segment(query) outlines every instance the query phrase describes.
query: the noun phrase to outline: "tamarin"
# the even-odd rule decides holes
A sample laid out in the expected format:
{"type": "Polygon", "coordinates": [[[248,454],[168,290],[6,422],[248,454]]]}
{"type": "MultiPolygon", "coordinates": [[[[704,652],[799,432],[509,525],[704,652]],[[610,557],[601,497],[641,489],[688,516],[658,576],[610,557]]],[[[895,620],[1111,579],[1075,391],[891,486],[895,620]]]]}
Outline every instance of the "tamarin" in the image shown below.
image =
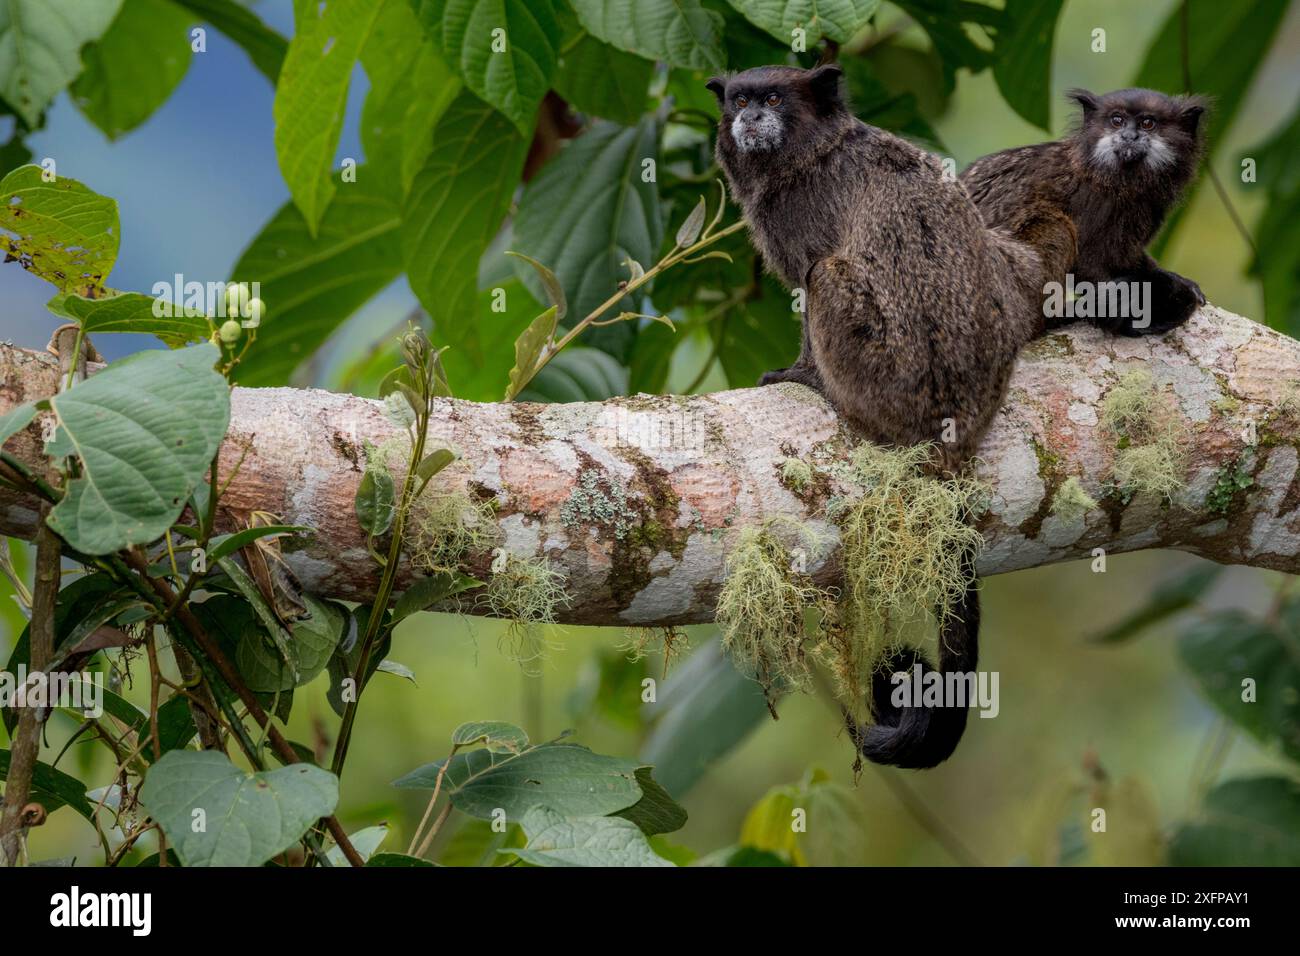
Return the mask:
{"type": "Polygon", "coordinates": [[[1072,220],[1077,232],[1077,254],[1069,269],[1077,282],[1149,282],[1150,310],[1146,316],[1121,315],[1090,319],[1111,332],[1127,335],[1158,334],[1182,324],[1206,300],[1196,282],[1159,267],[1145,249],[1194,176],[1204,151],[1203,122],[1207,102],[1196,96],[1170,96],[1147,89],[1124,89],[1100,96],[1078,88],[1068,94],[1082,108],[1076,131],[1061,140],[1003,151],[979,159],[959,176],[990,228],[1003,228],[1032,245],[1036,238],[1017,229],[1013,221],[1033,210],[1038,218],[1060,210],[1072,220]]]}
{"type": "MultiPolygon", "coordinates": [[[[966,192],[932,155],[851,115],[841,92],[841,70],[832,63],[809,71],[773,65],[707,81],[722,110],[715,152],[765,265],[789,287],[806,291],[803,348],[796,365],[764,375],[759,384],[794,381],[816,388],[872,443],[896,446],[935,442],[938,472],[955,473],[969,459],[1000,405],[1019,348],[1042,331],[1041,290],[1046,277],[1063,271],[1074,246],[1068,223],[1018,223],[1026,228],[1060,229],[1062,253],[1048,263],[1038,251],[986,227],[966,192]]],[[[910,650],[890,659],[872,687],[873,726],[848,725],[862,754],[872,761],[916,768],[933,766],[950,756],[964,732],[967,715],[963,708],[897,708],[890,701],[890,673],[911,670],[920,657],[910,650]]],[[[977,583],[968,559],[968,589],[941,631],[939,667],[944,671],[972,671],[977,663],[979,609],[977,583]]]]}

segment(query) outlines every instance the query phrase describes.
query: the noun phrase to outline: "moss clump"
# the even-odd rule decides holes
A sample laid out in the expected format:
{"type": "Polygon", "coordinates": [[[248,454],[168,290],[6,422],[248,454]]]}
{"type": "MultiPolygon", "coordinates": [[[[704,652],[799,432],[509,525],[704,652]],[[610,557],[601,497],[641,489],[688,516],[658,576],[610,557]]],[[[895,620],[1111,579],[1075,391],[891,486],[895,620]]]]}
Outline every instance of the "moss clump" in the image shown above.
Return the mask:
{"type": "Polygon", "coordinates": [[[1073,524],[1083,519],[1086,513],[1096,508],[1099,503],[1084,488],[1077,477],[1071,476],[1061,484],[1053,498],[1051,506],[1051,514],[1067,524],[1073,524]]]}
{"type": "Polygon", "coordinates": [[[501,530],[496,521],[493,499],[478,500],[461,491],[442,493],[425,493],[413,503],[406,527],[406,545],[412,565],[427,573],[456,569],[471,555],[489,552],[501,539],[501,530]]]}
{"type": "Polygon", "coordinates": [[[806,462],[798,458],[788,457],[781,462],[780,473],[782,482],[791,490],[797,493],[801,493],[805,491],[811,486],[813,479],[812,467],[806,462]]]}
{"type": "Polygon", "coordinates": [[[1175,405],[1155,384],[1149,371],[1137,370],[1128,373],[1110,390],[1102,406],[1101,425],[1115,438],[1117,447],[1112,473],[1114,484],[1121,500],[1126,502],[1138,494],[1153,494],[1169,500],[1182,487],[1185,459],[1186,429],[1175,405]]]}
{"type": "Polygon", "coordinates": [[[858,641],[872,641],[876,658],[885,651],[892,620],[895,625],[932,613],[942,624],[972,582],[965,555],[977,556],[982,549],[982,535],[971,525],[972,518],[983,510],[988,489],[969,476],[938,479],[927,474],[933,449],[926,445],[891,450],[864,444],[855,453],[852,466],[863,492],[841,508],[836,520],[841,530],[845,583],[846,622],[857,634],[858,641]]]}
{"type": "Polygon", "coordinates": [[[1206,506],[1212,514],[1227,515],[1231,509],[1236,494],[1254,485],[1254,479],[1240,458],[1223,465],[1216,474],[1215,485],[1207,495],[1206,506]]]}
{"type": "Polygon", "coordinates": [[[575,488],[561,509],[561,519],[566,526],[571,527],[586,524],[596,524],[609,528],[617,540],[622,540],[639,522],[639,513],[629,503],[626,490],[621,482],[616,478],[606,476],[593,469],[587,469],[582,472],[575,488]]]}
{"type": "Polygon", "coordinates": [[[795,569],[797,563],[790,549],[775,535],[772,521],[759,528],[745,528],[726,561],[726,574],[715,617],[722,634],[723,645],[744,669],[751,671],[766,688],[785,684],[806,690],[810,683],[809,643],[805,626],[807,612],[824,606],[828,594],[795,569]]]}

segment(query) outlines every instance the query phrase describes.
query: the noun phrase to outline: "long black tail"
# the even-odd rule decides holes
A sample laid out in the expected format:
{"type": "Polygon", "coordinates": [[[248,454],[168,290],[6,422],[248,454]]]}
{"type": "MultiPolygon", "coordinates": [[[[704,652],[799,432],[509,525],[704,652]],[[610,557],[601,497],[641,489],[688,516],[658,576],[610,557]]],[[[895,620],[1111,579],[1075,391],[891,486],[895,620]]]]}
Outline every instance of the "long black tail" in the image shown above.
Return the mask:
{"type": "MultiPolygon", "coordinates": [[[[897,672],[911,673],[919,661],[925,674],[933,669],[917,650],[907,649],[894,655],[873,678],[871,693],[872,726],[862,727],[846,712],[847,727],[862,755],[872,762],[913,769],[934,767],[952,755],[963,735],[967,722],[967,706],[896,706],[891,699],[896,687],[891,678],[897,672]]],[[[963,597],[952,610],[940,635],[940,672],[973,672],[977,667],[980,612],[977,580],[972,577],[963,597]]]]}

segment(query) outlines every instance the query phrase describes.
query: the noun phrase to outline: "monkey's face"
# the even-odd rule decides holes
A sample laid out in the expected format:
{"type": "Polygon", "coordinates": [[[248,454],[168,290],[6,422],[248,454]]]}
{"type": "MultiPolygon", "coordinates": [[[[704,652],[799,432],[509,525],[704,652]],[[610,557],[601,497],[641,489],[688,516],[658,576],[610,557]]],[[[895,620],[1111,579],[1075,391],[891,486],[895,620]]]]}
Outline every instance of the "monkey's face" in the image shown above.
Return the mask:
{"type": "Polygon", "coordinates": [[[1157,172],[1195,155],[1199,148],[1199,120],[1205,108],[1200,100],[1170,97],[1151,90],[1122,90],[1099,98],[1080,90],[1071,94],[1083,107],[1083,123],[1081,129],[1090,162],[1103,169],[1120,170],[1143,168],[1151,172],[1157,172]]]}
{"type": "Polygon", "coordinates": [[[746,71],[726,79],[714,77],[706,86],[716,94],[722,114],[719,130],[720,143],[743,154],[774,156],[784,147],[802,139],[801,130],[839,103],[838,87],[839,67],[829,65],[809,71],[785,67],[762,67],[746,71]]]}

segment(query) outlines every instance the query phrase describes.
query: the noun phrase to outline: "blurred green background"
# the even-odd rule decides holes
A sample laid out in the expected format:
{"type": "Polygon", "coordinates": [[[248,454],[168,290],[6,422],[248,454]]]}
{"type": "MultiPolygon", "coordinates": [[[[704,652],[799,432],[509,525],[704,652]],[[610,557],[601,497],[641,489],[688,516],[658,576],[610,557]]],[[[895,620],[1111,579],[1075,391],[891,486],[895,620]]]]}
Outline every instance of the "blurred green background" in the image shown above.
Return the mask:
{"type": "MultiPolygon", "coordinates": [[[[680,797],[691,819],[670,841],[702,854],[736,842],[747,812],[773,787],[797,782],[814,766],[851,790],[860,838],[843,842],[851,862],[869,864],[1007,863],[1053,859],[1063,823],[1085,824],[1084,805],[1063,803],[1061,794],[1094,781],[1098,764],[1113,778],[1140,778],[1160,825],[1168,827],[1195,806],[1201,749],[1214,740],[1221,720],[1197,692],[1171,647],[1185,619],[1165,621],[1137,641],[1106,647],[1088,641],[1146,601],[1155,585],[1181,576],[1198,561],[1184,554],[1154,552],[1112,557],[1104,575],[1079,562],[987,579],[981,668],[1001,673],[1001,713],[993,720],[973,719],[956,757],[934,771],[912,775],[866,768],[855,785],[852,747],[827,701],[798,695],[782,702],[779,722],[766,719],[680,797]]],[[[249,239],[288,196],[272,149],[271,86],[227,39],[210,30],[208,53],[197,57],[177,91],[145,125],[111,144],[62,96],[27,143],[35,158],[56,157],[61,172],[119,200],[124,241],[114,285],[142,291],[176,271],[195,276],[226,276],[249,239]]],[[[451,730],[465,720],[490,718],[518,722],[537,740],[576,726],[580,741],[604,753],[634,754],[642,743],[639,730],[577,705],[601,664],[622,659],[620,629],[554,628],[546,634],[552,649],[533,678],[501,652],[504,630],[496,622],[422,613],[402,624],[390,656],[413,670],[417,684],[381,674],[362,707],[339,815],[349,830],[385,818],[394,828],[385,849],[402,850],[423,809],[423,796],[390,788],[389,782],[416,766],[445,756],[451,730]]],[[[938,113],[937,69],[924,34],[913,26],[894,39],[880,78],[891,87],[915,92],[925,117],[961,167],[981,154],[1045,138],[1005,103],[990,72],[958,71],[955,92],[938,113]]],[[[1051,86],[1054,135],[1070,121],[1063,91],[1077,85],[1099,91],[1129,85],[1173,2],[1068,1],[1057,25],[1051,86]],[[1093,29],[1107,30],[1107,53],[1090,52],[1093,29]]],[[[1266,211],[1266,183],[1240,183],[1237,158],[1288,122],[1300,85],[1300,3],[1291,6],[1214,163],[1246,223],[1254,223],[1266,211]]],[[[1261,315],[1260,285],[1246,275],[1252,253],[1209,188],[1199,190],[1162,264],[1197,280],[1213,303],[1253,318],[1261,315]]],[[[337,331],[328,361],[313,364],[302,381],[337,388],[340,368],[380,331],[398,325],[416,301],[401,279],[337,331]]],[[[42,348],[57,321],[43,310],[49,287],[17,268],[0,269],[0,335],[26,347],[42,348]]],[[[31,836],[34,858],[98,859],[94,834],[74,815],[62,812],[31,836]]],[[[1267,608],[1280,576],[1236,567],[1219,576],[1204,598],[1209,607],[1267,608]]],[[[296,697],[290,737],[308,742],[336,722],[325,701],[323,679],[296,697]]],[[[1225,776],[1265,768],[1291,774],[1295,769],[1238,734],[1221,769],[1225,776]]],[[[685,388],[708,355],[709,341],[699,331],[675,353],[666,391],[685,388]]],[[[358,115],[366,78],[357,72],[338,156],[359,156],[358,115]]],[[[281,34],[292,34],[291,0],[267,0],[252,7],[281,34]]],[[[99,750],[77,743],[60,766],[91,760],[101,777],[110,771],[99,750]]],[[[4,595],[0,649],[6,648],[22,625],[14,603],[4,595]]],[[[142,337],[106,337],[99,348],[115,356],[157,343],[142,337]]],[[[55,747],[74,725],[60,715],[48,729],[55,747]]],[[[686,628],[693,648],[709,644],[712,627],[686,628]]],[[[702,390],[728,386],[716,365],[702,390]]],[[[147,679],[127,694],[138,703],[147,699],[147,679]]],[[[654,657],[646,665],[658,677],[663,663],[654,657]]]]}

